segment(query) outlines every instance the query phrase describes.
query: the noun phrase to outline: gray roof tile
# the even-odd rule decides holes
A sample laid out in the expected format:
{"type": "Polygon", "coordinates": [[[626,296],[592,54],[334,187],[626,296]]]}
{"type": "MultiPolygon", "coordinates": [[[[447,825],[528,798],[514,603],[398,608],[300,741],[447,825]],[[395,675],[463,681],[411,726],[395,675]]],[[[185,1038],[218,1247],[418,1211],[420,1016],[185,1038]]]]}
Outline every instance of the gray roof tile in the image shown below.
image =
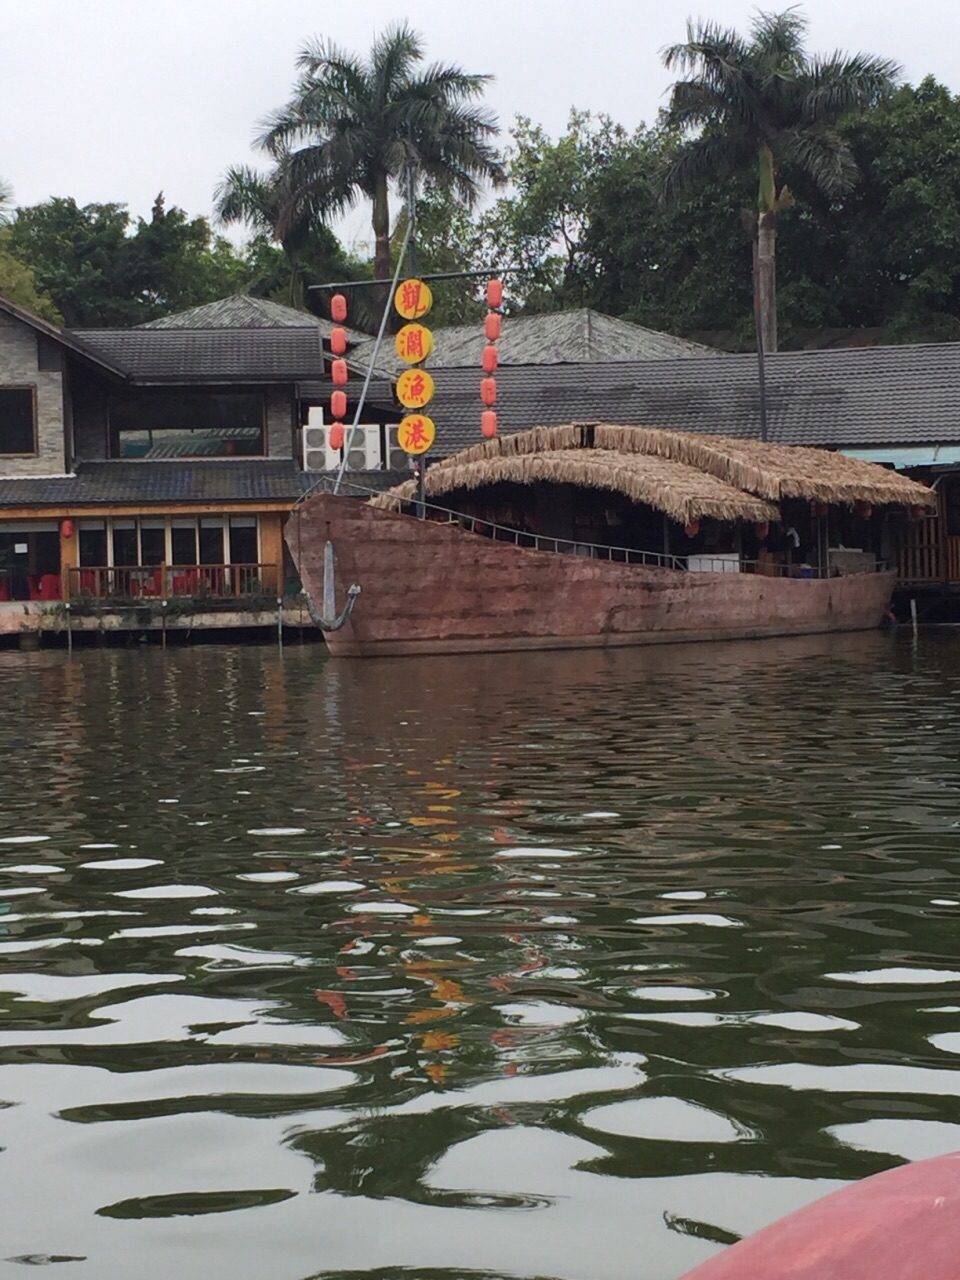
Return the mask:
{"type": "MultiPolygon", "coordinates": [[[[76,475],[27,478],[0,478],[0,508],[26,506],[61,506],[68,507],[187,503],[259,503],[292,502],[318,484],[326,473],[303,472],[294,460],[245,459],[232,461],[123,461],[79,463],[76,475]]],[[[346,480],[366,490],[388,488],[406,478],[406,473],[382,472],[347,472],[346,480]]]]}
{"type": "MultiPolygon", "coordinates": [[[[835,448],[862,445],[960,442],[960,343],[780,353],[766,359],[768,437],[773,442],[835,448]]],[[[510,434],[538,425],[554,425],[574,421],[604,421],[746,437],[760,437],[759,392],[755,354],[572,366],[531,366],[498,370],[498,414],[501,433],[510,434]]],[[[436,374],[437,392],[430,411],[438,427],[437,455],[449,455],[480,440],[480,370],[450,369],[436,374]]]]}
{"type": "MultiPolygon", "coordinates": [[[[526,315],[504,318],[499,346],[501,365],[552,365],[719,355],[714,349],[584,308],[541,315],[526,315]]],[[[430,368],[479,367],[485,342],[482,323],[434,328],[434,343],[429,362],[430,368]]],[[[366,339],[359,343],[353,354],[356,360],[368,359],[374,340],[366,339]]]]}
{"type": "Polygon", "coordinates": [[[187,383],[196,381],[295,382],[306,378],[323,379],[325,366],[319,326],[264,329],[109,329],[77,331],[77,335],[86,346],[127,371],[133,381],[187,383]]]}

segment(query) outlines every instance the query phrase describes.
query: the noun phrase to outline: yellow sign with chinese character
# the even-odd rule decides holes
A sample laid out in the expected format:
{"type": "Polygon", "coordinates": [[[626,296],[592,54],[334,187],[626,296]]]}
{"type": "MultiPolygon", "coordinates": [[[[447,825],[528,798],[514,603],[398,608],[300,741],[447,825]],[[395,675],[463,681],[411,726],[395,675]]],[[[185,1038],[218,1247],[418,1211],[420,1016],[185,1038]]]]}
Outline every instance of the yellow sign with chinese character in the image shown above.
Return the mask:
{"type": "Polygon", "coordinates": [[[432,350],[433,340],[431,331],[419,323],[411,323],[403,326],[395,336],[395,345],[396,353],[401,360],[409,364],[416,364],[425,360],[432,350]]]}
{"type": "Polygon", "coordinates": [[[436,434],[435,423],[426,415],[414,414],[404,418],[398,426],[398,441],[401,447],[407,454],[416,455],[426,453],[434,442],[436,434]]]}
{"type": "Polygon", "coordinates": [[[394,303],[396,309],[400,316],[409,321],[417,320],[428,313],[431,308],[433,300],[432,292],[425,282],[415,278],[403,281],[398,287],[395,294],[394,303]]]}
{"type": "Polygon", "coordinates": [[[413,368],[404,371],[397,380],[396,395],[401,405],[410,409],[423,409],[434,397],[435,385],[433,378],[425,369],[413,368]]]}

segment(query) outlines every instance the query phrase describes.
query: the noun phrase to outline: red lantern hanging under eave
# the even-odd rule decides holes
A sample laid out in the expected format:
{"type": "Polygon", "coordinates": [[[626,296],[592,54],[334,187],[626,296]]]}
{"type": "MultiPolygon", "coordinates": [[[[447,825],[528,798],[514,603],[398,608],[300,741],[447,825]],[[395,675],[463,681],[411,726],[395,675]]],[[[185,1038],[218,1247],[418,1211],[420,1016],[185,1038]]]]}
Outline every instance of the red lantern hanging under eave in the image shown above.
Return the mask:
{"type": "Polygon", "coordinates": [[[482,367],[485,373],[489,375],[494,373],[498,366],[498,350],[496,346],[492,344],[488,344],[484,349],[482,357],[482,367]]]}
{"type": "Polygon", "coordinates": [[[757,522],[754,527],[755,536],[760,541],[764,541],[769,535],[770,527],[768,521],[763,521],[761,522],[757,522]]]}
{"type": "Polygon", "coordinates": [[[916,504],[909,507],[908,514],[910,520],[916,521],[923,518],[926,509],[922,505],[916,504]]]}
{"type": "Polygon", "coordinates": [[[336,419],[341,419],[345,417],[347,409],[347,397],[345,392],[341,390],[337,390],[332,393],[330,402],[331,412],[332,416],[336,419]]]}
{"type": "Polygon", "coordinates": [[[341,359],[335,359],[331,365],[331,376],[333,383],[337,386],[343,386],[347,384],[349,376],[347,364],[345,360],[341,359]]]}
{"type": "Polygon", "coordinates": [[[827,516],[829,512],[829,505],[824,502],[819,502],[814,504],[814,513],[816,517],[823,518],[827,516]]]}
{"type": "Polygon", "coordinates": [[[492,343],[498,340],[501,335],[501,317],[498,313],[492,312],[486,316],[484,329],[487,340],[492,343]]]}
{"type": "Polygon", "coordinates": [[[74,525],[72,519],[66,519],[61,522],[60,529],[61,534],[64,539],[69,539],[73,537],[74,531],[74,525]]]}
{"type": "Polygon", "coordinates": [[[501,307],[503,300],[503,295],[504,289],[502,280],[495,278],[488,281],[486,289],[486,299],[488,307],[495,309],[501,307]]]}
{"type": "Polygon", "coordinates": [[[331,449],[338,451],[343,448],[345,431],[343,422],[334,422],[330,428],[329,443],[331,449]]]}
{"type": "Polygon", "coordinates": [[[333,295],[331,302],[331,314],[333,321],[339,324],[346,320],[348,312],[346,296],[340,293],[333,295]]]}
{"type": "Polygon", "coordinates": [[[345,329],[338,327],[332,330],[330,336],[330,344],[332,353],[336,356],[340,356],[344,355],[347,349],[347,334],[345,329]]]}
{"type": "Polygon", "coordinates": [[[496,436],[498,423],[497,415],[495,411],[489,409],[484,411],[481,416],[481,431],[484,438],[491,439],[496,436]]]}
{"type": "Polygon", "coordinates": [[[496,380],[492,377],[486,377],[481,380],[480,388],[481,398],[484,404],[490,407],[496,403],[497,395],[497,385],[496,380]]]}
{"type": "Polygon", "coordinates": [[[873,507],[871,503],[866,501],[857,502],[857,515],[864,520],[869,520],[873,512],[873,507]]]}
{"type": "Polygon", "coordinates": [[[695,538],[700,532],[700,519],[695,519],[688,522],[684,527],[684,533],[689,538],[695,538]]]}

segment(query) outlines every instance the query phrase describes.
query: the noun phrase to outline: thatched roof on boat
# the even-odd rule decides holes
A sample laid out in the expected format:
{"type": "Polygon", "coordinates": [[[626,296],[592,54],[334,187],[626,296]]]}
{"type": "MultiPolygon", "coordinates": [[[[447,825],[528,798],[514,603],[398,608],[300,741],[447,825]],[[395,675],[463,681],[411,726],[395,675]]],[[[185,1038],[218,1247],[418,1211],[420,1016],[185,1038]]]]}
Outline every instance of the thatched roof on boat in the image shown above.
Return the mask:
{"type": "Polygon", "coordinates": [[[887,468],[824,450],[717,436],[672,432],[651,428],[597,424],[594,429],[594,447],[622,452],[639,452],[686,463],[747,491],[775,501],[792,498],[850,506],[861,501],[877,505],[936,506],[934,491],[887,468]]]}
{"type": "MultiPolygon", "coordinates": [[[[639,455],[680,463],[722,481],[737,490],[776,502],[789,498],[851,506],[860,501],[875,505],[936,506],[936,496],[925,486],[878,465],[824,450],[715,436],[666,431],[656,428],[597,423],[578,423],[561,426],[541,426],[519,434],[486,440],[438,463],[428,470],[428,493],[430,475],[477,462],[571,450],[577,458],[605,452],[624,460],[639,455]]],[[[636,499],[662,509],[661,505],[646,498],[636,499]]],[[[431,491],[439,494],[457,486],[445,486],[431,491]]]]}
{"type": "MultiPolygon", "coordinates": [[[[725,521],[768,521],[780,519],[776,507],[709,474],[677,461],[637,453],[624,455],[607,449],[560,448],[534,452],[519,452],[468,459],[462,453],[427,471],[425,477],[426,496],[434,498],[459,490],[472,490],[502,482],[529,484],[541,482],[613,491],[661,511],[680,524],[707,517],[725,521]]],[[[409,481],[372,500],[374,505],[393,509],[415,497],[414,481],[409,481]]]]}

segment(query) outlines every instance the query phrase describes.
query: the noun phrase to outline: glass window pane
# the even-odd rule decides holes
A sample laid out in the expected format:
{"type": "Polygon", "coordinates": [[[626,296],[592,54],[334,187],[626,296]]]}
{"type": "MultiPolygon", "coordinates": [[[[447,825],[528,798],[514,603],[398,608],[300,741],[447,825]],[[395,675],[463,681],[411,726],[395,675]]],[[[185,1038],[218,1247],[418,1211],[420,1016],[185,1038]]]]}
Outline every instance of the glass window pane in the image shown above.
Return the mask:
{"type": "Polygon", "coordinates": [[[232,564],[258,564],[258,543],[255,517],[251,522],[245,521],[241,522],[230,521],[230,560],[232,564]]]}
{"type": "Polygon", "coordinates": [[[161,527],[142,525],[140,532],[141,556],[141,564],[150,566],[163,564],[165,559],[165,529],[161,527]]]}
{"type": "Polygon", "coordinates": [[[114,521],[113,532],[113,564],[120,567],[127,567],[136,566],[138,562],[138,554],[136,528],[132,521],[121,525],[114,521]]]}
{"type": "Polygon", "coordinates": [[[112,399],[109,410],[112,456],[128,458],[219,456],[258,456],[264,452],[264,399],[259,393],[230,393],[146,391],[112,399]]]}
{"type": "Polygon", "coordinates": [[[199,562],[203,564],[214,564],[218,565],[224,563],[224,537],[222,521],[214,525],[207,521],[203,521],[200,528],[199,539],[199,562]]]}
{"type": "Polygon", "coordinates": [[[0,389],[0,453],[13,455],[22,454],[34,454],[36,450],[34,427],[34,397],[33,388],[8,388],[0,389]]]}
{"type": "Polygon", "coordinates": [[[105,566],[107,562],[107,553],[106,530],[104,525],[89,527],[81,526],[78,531],[79,547],[79,562],[81,566],[105,566]]]}
{"type": "Polygon", "coordinates": [[[174,565],[192,565],[197,563],[197,540],[195,527],[184,527],[179,523],[171,530],[172,552],[172,560],[174,565]]]}

